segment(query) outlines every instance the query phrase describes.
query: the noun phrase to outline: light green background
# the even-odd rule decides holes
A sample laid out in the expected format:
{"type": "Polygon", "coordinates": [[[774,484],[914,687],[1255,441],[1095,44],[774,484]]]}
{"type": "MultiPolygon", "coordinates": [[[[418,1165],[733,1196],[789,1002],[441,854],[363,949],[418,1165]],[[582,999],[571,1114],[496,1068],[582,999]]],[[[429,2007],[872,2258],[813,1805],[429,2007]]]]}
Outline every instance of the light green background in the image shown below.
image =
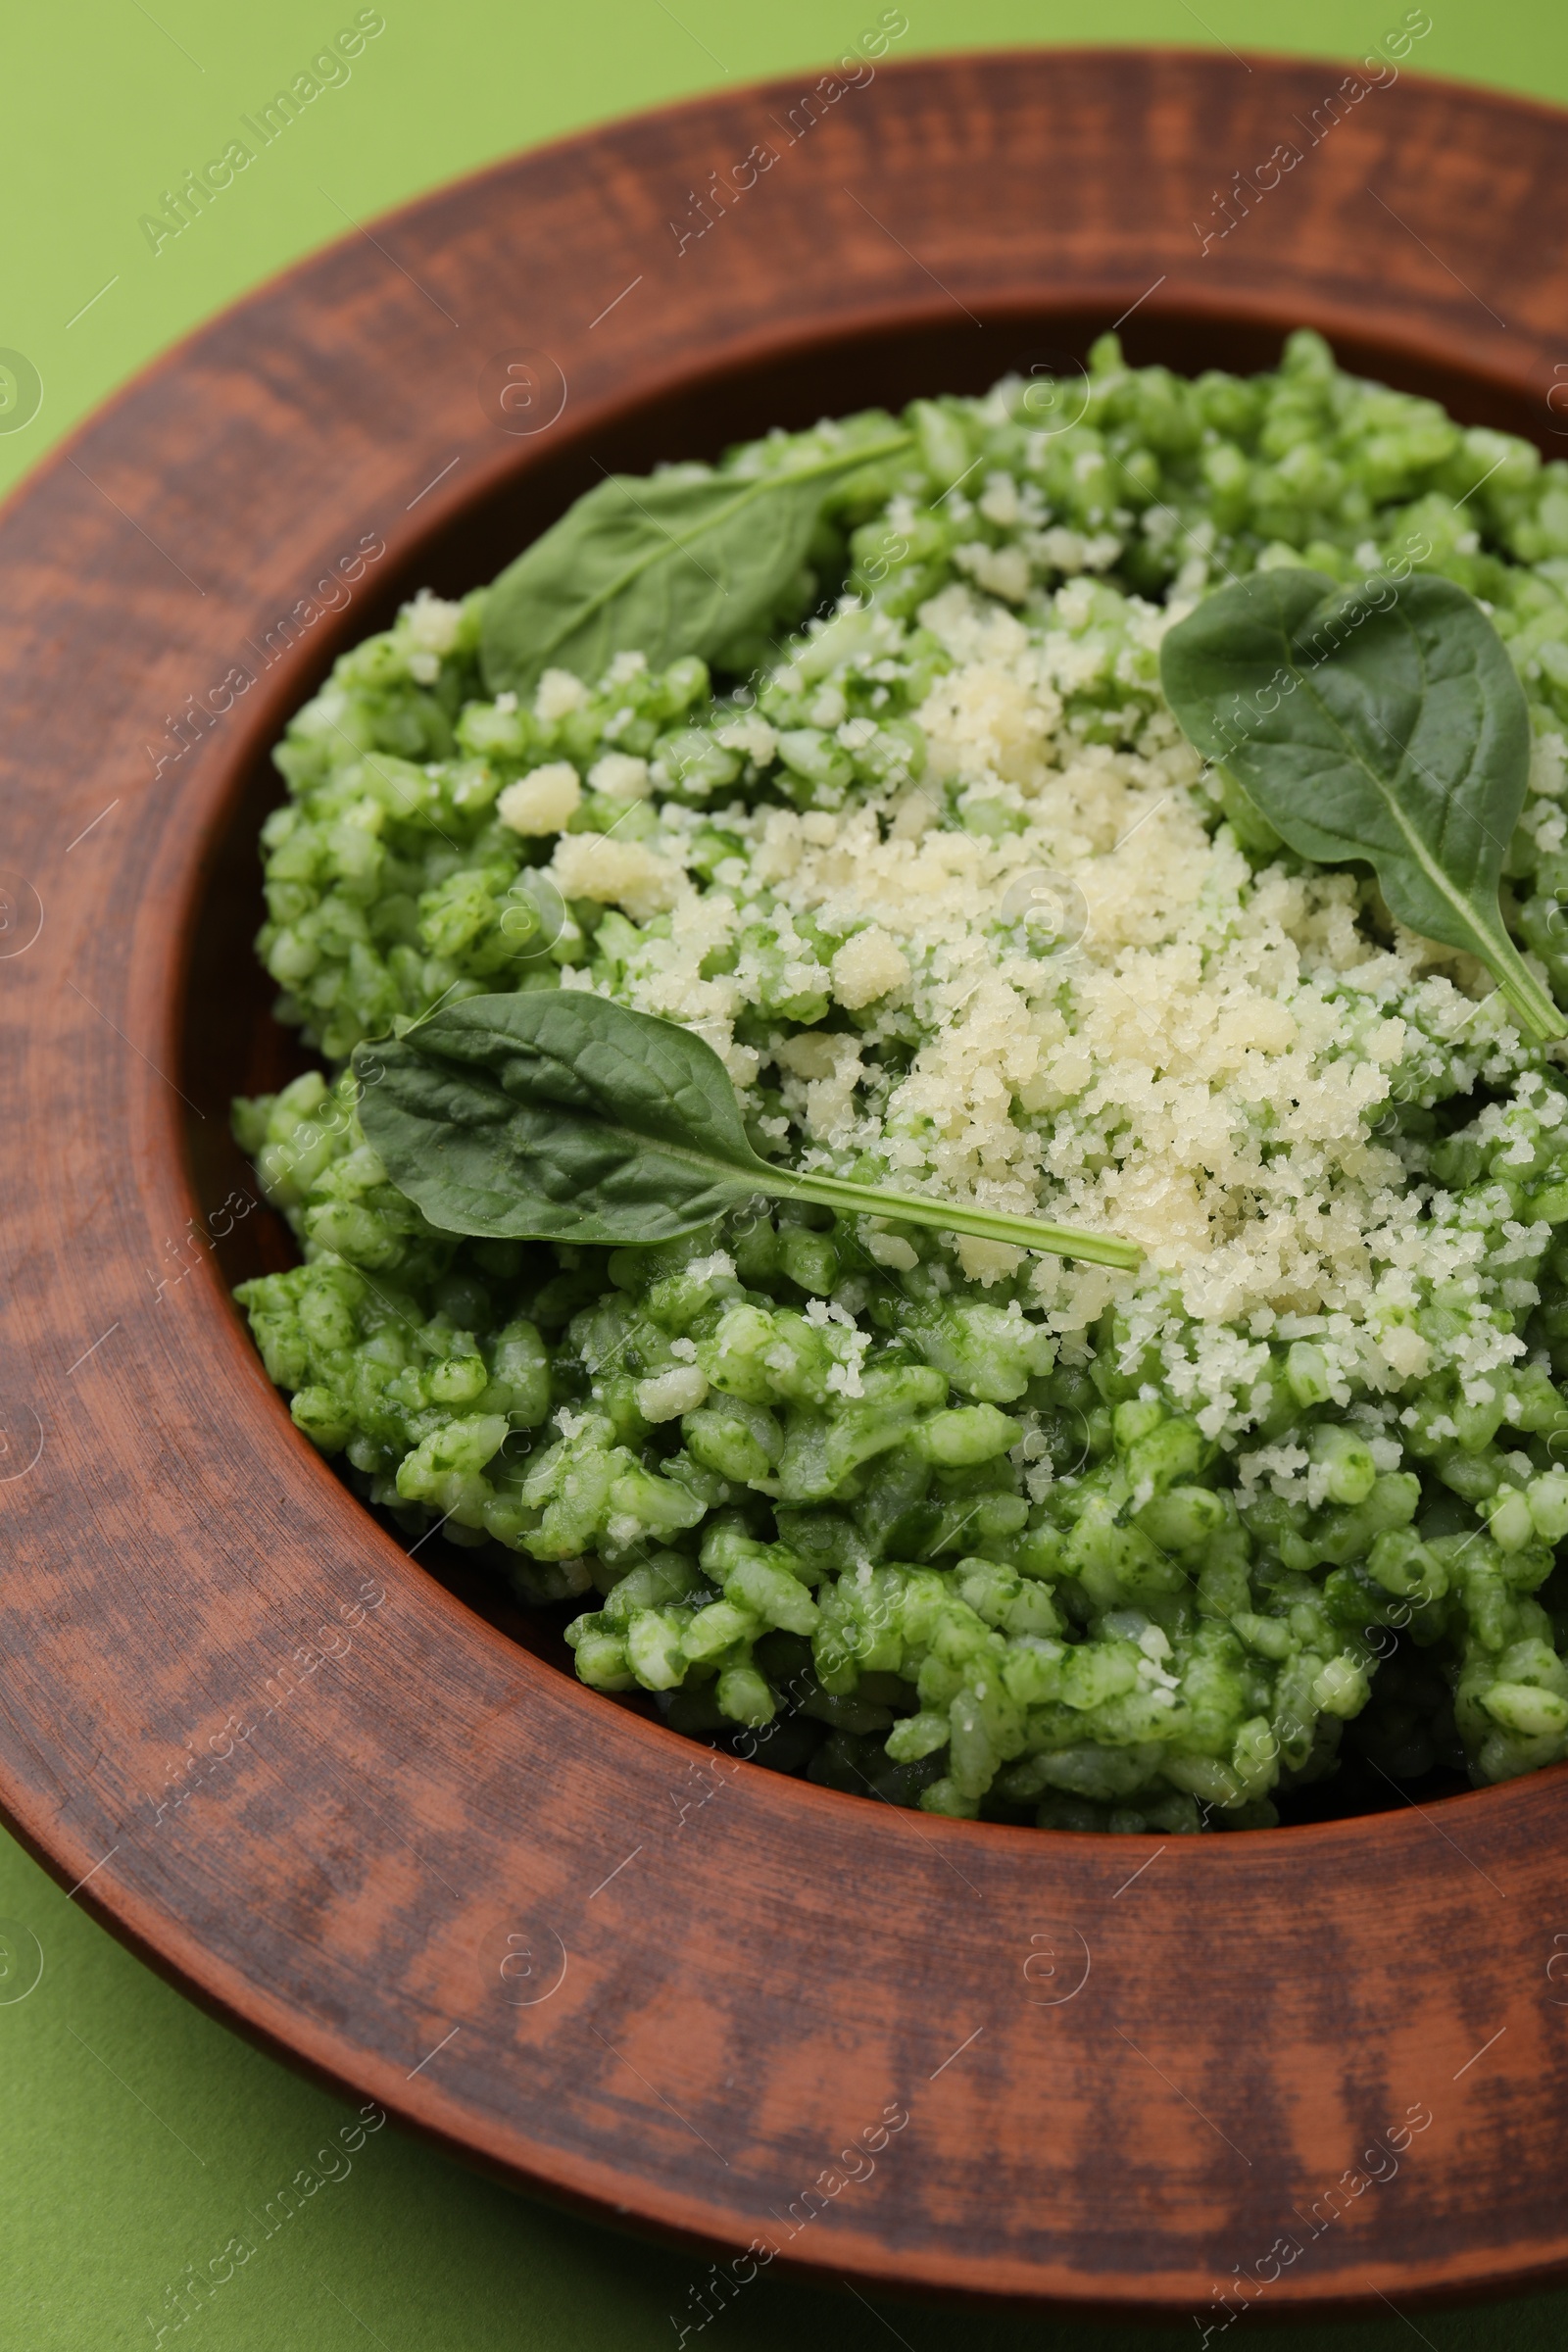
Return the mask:
{"type": "MultiPolygon", "coordinates": [[[[714,85],[817,67],[879,16],[871,0],[385,0],[386,31],[184,235],[155,255],[137,223],[188,168],[202,164],[357,11],[353,0],[52,0],[0,29],[0,346],[24,353],[43,378],[43,406],[25,429],[0,434],[0,490],[152,355],[272,272],[391,205],[524,145],[714,85]]],[[[23,2001],[0,1999],[0,2352],[105,2352],[147,2346],[186,2265],[202,2271],[343,2121],[335,2104],[214,2026],[117,1946],[0,1836],[0,1919],[23,1922],[43,1947],[43,1979],[23,2001]]],[[[640,2246],[513,2198],[385,2130],[163,2343],[208,2352],[572,2352],[672,2348],[702,2263],[640,2246]]],[[[911,29],[897,53],[985,44],[1144,40],[1355,57],[1401,21],[1401,0],[1100,0],[1091,11],[1043,0],[904,0],[911,29]]],[[[763,2278],[691,2345],[717,2352],[906,2344],[913,2351],[1173,2352],[1197,2343],[1193,2330],[1104,2331],[832,2298],[763,2278]]],[[[1434,24],[1410,64],[1568,103],[1568,9],[1563,0],[1426,0],[1434,24]]],[[[1568,2295],[1479,2313],[1389,2316],[1364,2326],[1269,2333],[1288,2352],[1559,2348],[1568,2338],[1568,2295]]],[[[1564,224],[1542,225],[1558,260],[1564,224]]]]}

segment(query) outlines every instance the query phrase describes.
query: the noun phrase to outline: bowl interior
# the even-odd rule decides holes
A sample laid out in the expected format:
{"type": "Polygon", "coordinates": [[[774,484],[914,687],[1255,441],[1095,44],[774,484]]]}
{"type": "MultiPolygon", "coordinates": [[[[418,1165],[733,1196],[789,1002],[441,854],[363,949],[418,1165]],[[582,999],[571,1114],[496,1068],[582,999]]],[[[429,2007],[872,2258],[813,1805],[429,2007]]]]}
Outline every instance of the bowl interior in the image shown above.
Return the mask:
{"type": "MultiPolygon", "coordinates": [[[[502,491],[448,512],[401,564],[390,564],[340,618],[317,630],[284,680],[296,686],[284,713],[314,693],[342,650],[383,627],[421,586],[454,598],[491,577],[607,471],[646,472],[662,462],[714,458],[733,441],[877,405],[896,410],[919,395],[982,392],[1004,374],[1081,360],[1107,322],[1102,306],[992,312],[979,328],[945,306],[668,380],[644,398],[574,422],[570,410],[539,440],[518,440],[515,469],[502,491]]],[[[285,797],[269,753],[282,723],[254,728],[236,754],[191,923],[182,1010],[180,1088],[192,1107],[185,1121],[186,1165],[196,1203],[255,1193],[255,1176],[228,1132],[232,1097],[274,1091],[315,1059],[272,1016],[273,988],[251,948],[264,914],[257,837],[266,813],[285,797]]],[[[1246,374],[1276,366],[1283,337],[1297,325],[1324,325],[1343,368],[1437,400],[1461,423],[1494,426],[1547,446],[1539,409],[1507,385],[1430,351],[1349,336],[1309,316],[1148,305],[1122,330],[1128,361],[1195,375],[1211,367],[1246,374]]],[[[566,1675],[573,1670],[560,1628],[571,1611],[524,1612],[469,1554],[438,1539],[420,1544],[419,1564],[476,1611],[566,1675]]],[[[283,1219],[262,1206],[214,1243],[226,1286],[295,1263],[296,1250],[283,1219]]],[[[1296,1821],[1391,1808],[1406,1799],[1365,1774],[1353,1788],[1341,1780],[1296,1793],[1282,1817],[1296,1821]]],[[[1425,1799],[1461,1791],[1469,1782],[1441,1770],[1411,1788],[1425,1799]]],[[[633,1694],[618,1703],[652,1715],[653,1701],[633,1694]]],[[[236,1309],[234,1346],[252,1345],[236,1309]]]]}

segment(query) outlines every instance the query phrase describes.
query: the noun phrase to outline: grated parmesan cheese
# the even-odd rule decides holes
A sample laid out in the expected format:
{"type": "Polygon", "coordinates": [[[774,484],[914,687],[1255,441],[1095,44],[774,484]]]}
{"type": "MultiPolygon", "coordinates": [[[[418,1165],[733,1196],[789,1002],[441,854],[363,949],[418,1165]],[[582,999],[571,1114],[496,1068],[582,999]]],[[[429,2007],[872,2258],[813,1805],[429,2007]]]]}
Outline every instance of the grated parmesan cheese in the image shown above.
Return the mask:
{"type": "Polygon", "coordinates": [[[535,693],[533,709],[535,716],[544,723],[551,724],[587,706],[590,698],[588,687],[572,673],[559,668],[545,669],[535,693]]]}
{"type": "Polygon", "coordinates": [[[849,1010],[858,1010],[881,997],[907,986],[910,975],[908,962],[885,930],[874,924],[855,936],[835,954],[830,966],[835,999],[849,1010]]]}
{"type": "Polygon", "coordinates": [[[503,788],[495,806],[500,822],[521,836],[541,836],[563,830],[581,803],[581,787],[575,768],[567,761],[555,761],[537,768],[503,788]]]}
{"type": "Polygon", "coordinates": [[[680,872],[670,861],[637,842],[619,842],[603,835],[589,833],[564,836],[558,842],[551,868],[564,897],[620,906],[640,921],[674,905],[680,890],[680,872]]]}
{"type": "MultiPolygon", "coordinates": [[[[768,1057],[735,1044],[734,1023],[771,1002],[802,1008],[771,1048],[788,1120],[760,1119],[769,1136],[801,1128],[807,1164],[845,1167],[858,1151],[879,1154],[893,1184],[1130,1235],[1147,1254],[1132,1278],[965,1238],[949,1244],[962,1276],[986,1286],[1019,1279],[1050,1329],[1078,1345],[1114,1298],[1140,1346],[1156,1349],[1172,1396],[1229,1444],[1267,1408],[1268,1333],[1280,1317],[1319,1327],[1334,1396],[1395,1391],[1433,1368],[1434,1348],[1410,1318],[1433,1290],[1481,1277],[1482,1234],[1437,1212],[1378,1124],[1418,1084],[1425,1057],[1462,1048],[1494,1069],[1522,1051],[1479,965],[1396,926],[1388,941],[1370,936],[1351,873],[1250,865],[1204,797],[1198,757],[1155,712],[1135,749],[1083,740],[1066,715],[1067,697],[1128,665],[1147,702],[1159,637],[1179,612],[1124,597],[1119,628],[1104,625],[1105,589],[1069,578],[1032,623],[959,582],[927,602],[918,617],[952,659],[917,711],[928,759],[918,784],[830,809],[734,806],[721,820],[745,845],[701,891],[681,871],[695,814],[663,807],[657,849],[581,834],[559,843],[554,870],[565,895],[620,905],[638,920],[674,907],[626,964],[628,1000],[699,1027],[741,1079],[768,1057]],[[891,1075],[878,1049],[896,1031],[912,1043],[902,1074],[891,1075]],[[1027,913],[1036,903],[1058,913],[1037,936],[1027,913]],[[856,1027],[816,1027],[831,1002],[856,1027]]],[[[1483,1314],[1446,1348],[1469,1380],[1513,1360],[1523,1344],[1483,1314]]],[[[871,1254],[890,1269],[918,1261],[904,1236],[870,1234],[871,1254]]]]}
{"type": "Polygon", "coordinates": [[[630,802],[646,799],[653,789],[648,761],[644,758],[618,753],[608,753],[590,768],[587,781],[592,790],[610,799],[630,802]]]}

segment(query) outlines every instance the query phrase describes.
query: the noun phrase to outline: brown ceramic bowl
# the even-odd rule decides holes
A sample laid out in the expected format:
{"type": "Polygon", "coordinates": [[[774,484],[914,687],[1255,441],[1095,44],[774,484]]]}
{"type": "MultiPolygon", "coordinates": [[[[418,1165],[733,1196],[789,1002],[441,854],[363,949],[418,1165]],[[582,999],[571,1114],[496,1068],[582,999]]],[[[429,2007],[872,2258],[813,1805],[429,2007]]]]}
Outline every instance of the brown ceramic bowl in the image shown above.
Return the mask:
{"type": "Polygon", "coordinates": [[[1175,1841],[1050,1835],[904,1814],[713,1757],[572,1680],[472,1603],[375,1524],[294,1431],[228,1303],[228,1284],[281,1250],[225,1133],[225,1101],[288,1066],[250,951],[270,742],[334,658],[420,583],[455,592],[487,575],[606,467],[713,452],[731,436],[924,391],[969,389],[1121,320],[1132,359],[1254,368],[1299,321],[1327,329],[1346,362],[1556,448],[1568,354],[1557,233],[1568,200],[1565,120],[1520,102],[1406,79],[1350,84],[1340,66],[1119,51],[937,59],[720,96],[524,156],[349,238],[250,298],[129,387],[25,485],[0,524],[7,907],[0,945],[5,1088],[0,1795],[7,1821],[93,1914],[214,2012],[314,2073],[515,2183],[702,2247],[728,2260],[759,2239],[807,2272],[869,2285],[1164,2313],[1255,2301],[1278,2314],[1522,2285],[1565,2267],[1567,1778],[1561,1769],[1486,1792],[1279,1832],[1175,1841]],[[714,190],[760,143],[778,159],[725,213],[714,190]]]}

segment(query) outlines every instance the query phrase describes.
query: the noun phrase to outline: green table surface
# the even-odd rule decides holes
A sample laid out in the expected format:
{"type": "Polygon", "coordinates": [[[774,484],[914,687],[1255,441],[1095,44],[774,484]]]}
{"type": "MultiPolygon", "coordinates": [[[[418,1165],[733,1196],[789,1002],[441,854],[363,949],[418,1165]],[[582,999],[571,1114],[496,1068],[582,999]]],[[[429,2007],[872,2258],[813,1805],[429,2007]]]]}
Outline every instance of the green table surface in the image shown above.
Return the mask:
{"type": "MultiPolygon", "coordinates": [[[[212,2023],[122,1949],[0,1834],[0,2352],[97,2352],[187,2342],[205,2352],[588,2352],[675,2346],[706,2265],[553,2213],[487,2183],[388,2129],[376,2133],[289,2219],[267,2229],[267,2207],[345,2121],[335,2101],[212,2023]],[[5,1955],[27,1945],[7,1923],[27,1929],[44,1955],[41,1977],[20,2000],[5,1955]],[[253,2250],[237,2268],[222,2252],[233,2237],[253,2250]],[[187,2282],[230,2270],[203,2295],[187,2282]]],[[[0,491],[152,355],[270,274],[390,206],[518,148],[711,87],[820,67],[880,15],[872,0],[383,0],[384,28],[273,152],[182,235],[154,251],[140,220],[357,12],[349,0],[272,0],[263,9],[185,0],[61,0],[10,16],[0,39],[6,235],[0,257],[0,346],[25,354],[42,382],[35,416],[0,406],[0,491]]],[[[975,46],[1145,40],[1354,58],[1407,18],[1400,0],[904,0],[910,27],[898,53],[975,46]]],[[[990,2352],[1050,2342],[1055,2352],[1163,2352],[1197,2344],[1192,2328],[1103,2328],[860,2300],[763,2278],[739,2304],[686,2340],[733,2348],[904,2346],[990,2352]]],[[[1568,9],[1561,0],[1428,0],[1432,25],[1409,64],[1568,104],[1568,9]]],[[[1293,2352],[1560,2346],[1568,2337],[1567,2294],[1476,2309],[1269,2332],[1293,2352]]]]}

